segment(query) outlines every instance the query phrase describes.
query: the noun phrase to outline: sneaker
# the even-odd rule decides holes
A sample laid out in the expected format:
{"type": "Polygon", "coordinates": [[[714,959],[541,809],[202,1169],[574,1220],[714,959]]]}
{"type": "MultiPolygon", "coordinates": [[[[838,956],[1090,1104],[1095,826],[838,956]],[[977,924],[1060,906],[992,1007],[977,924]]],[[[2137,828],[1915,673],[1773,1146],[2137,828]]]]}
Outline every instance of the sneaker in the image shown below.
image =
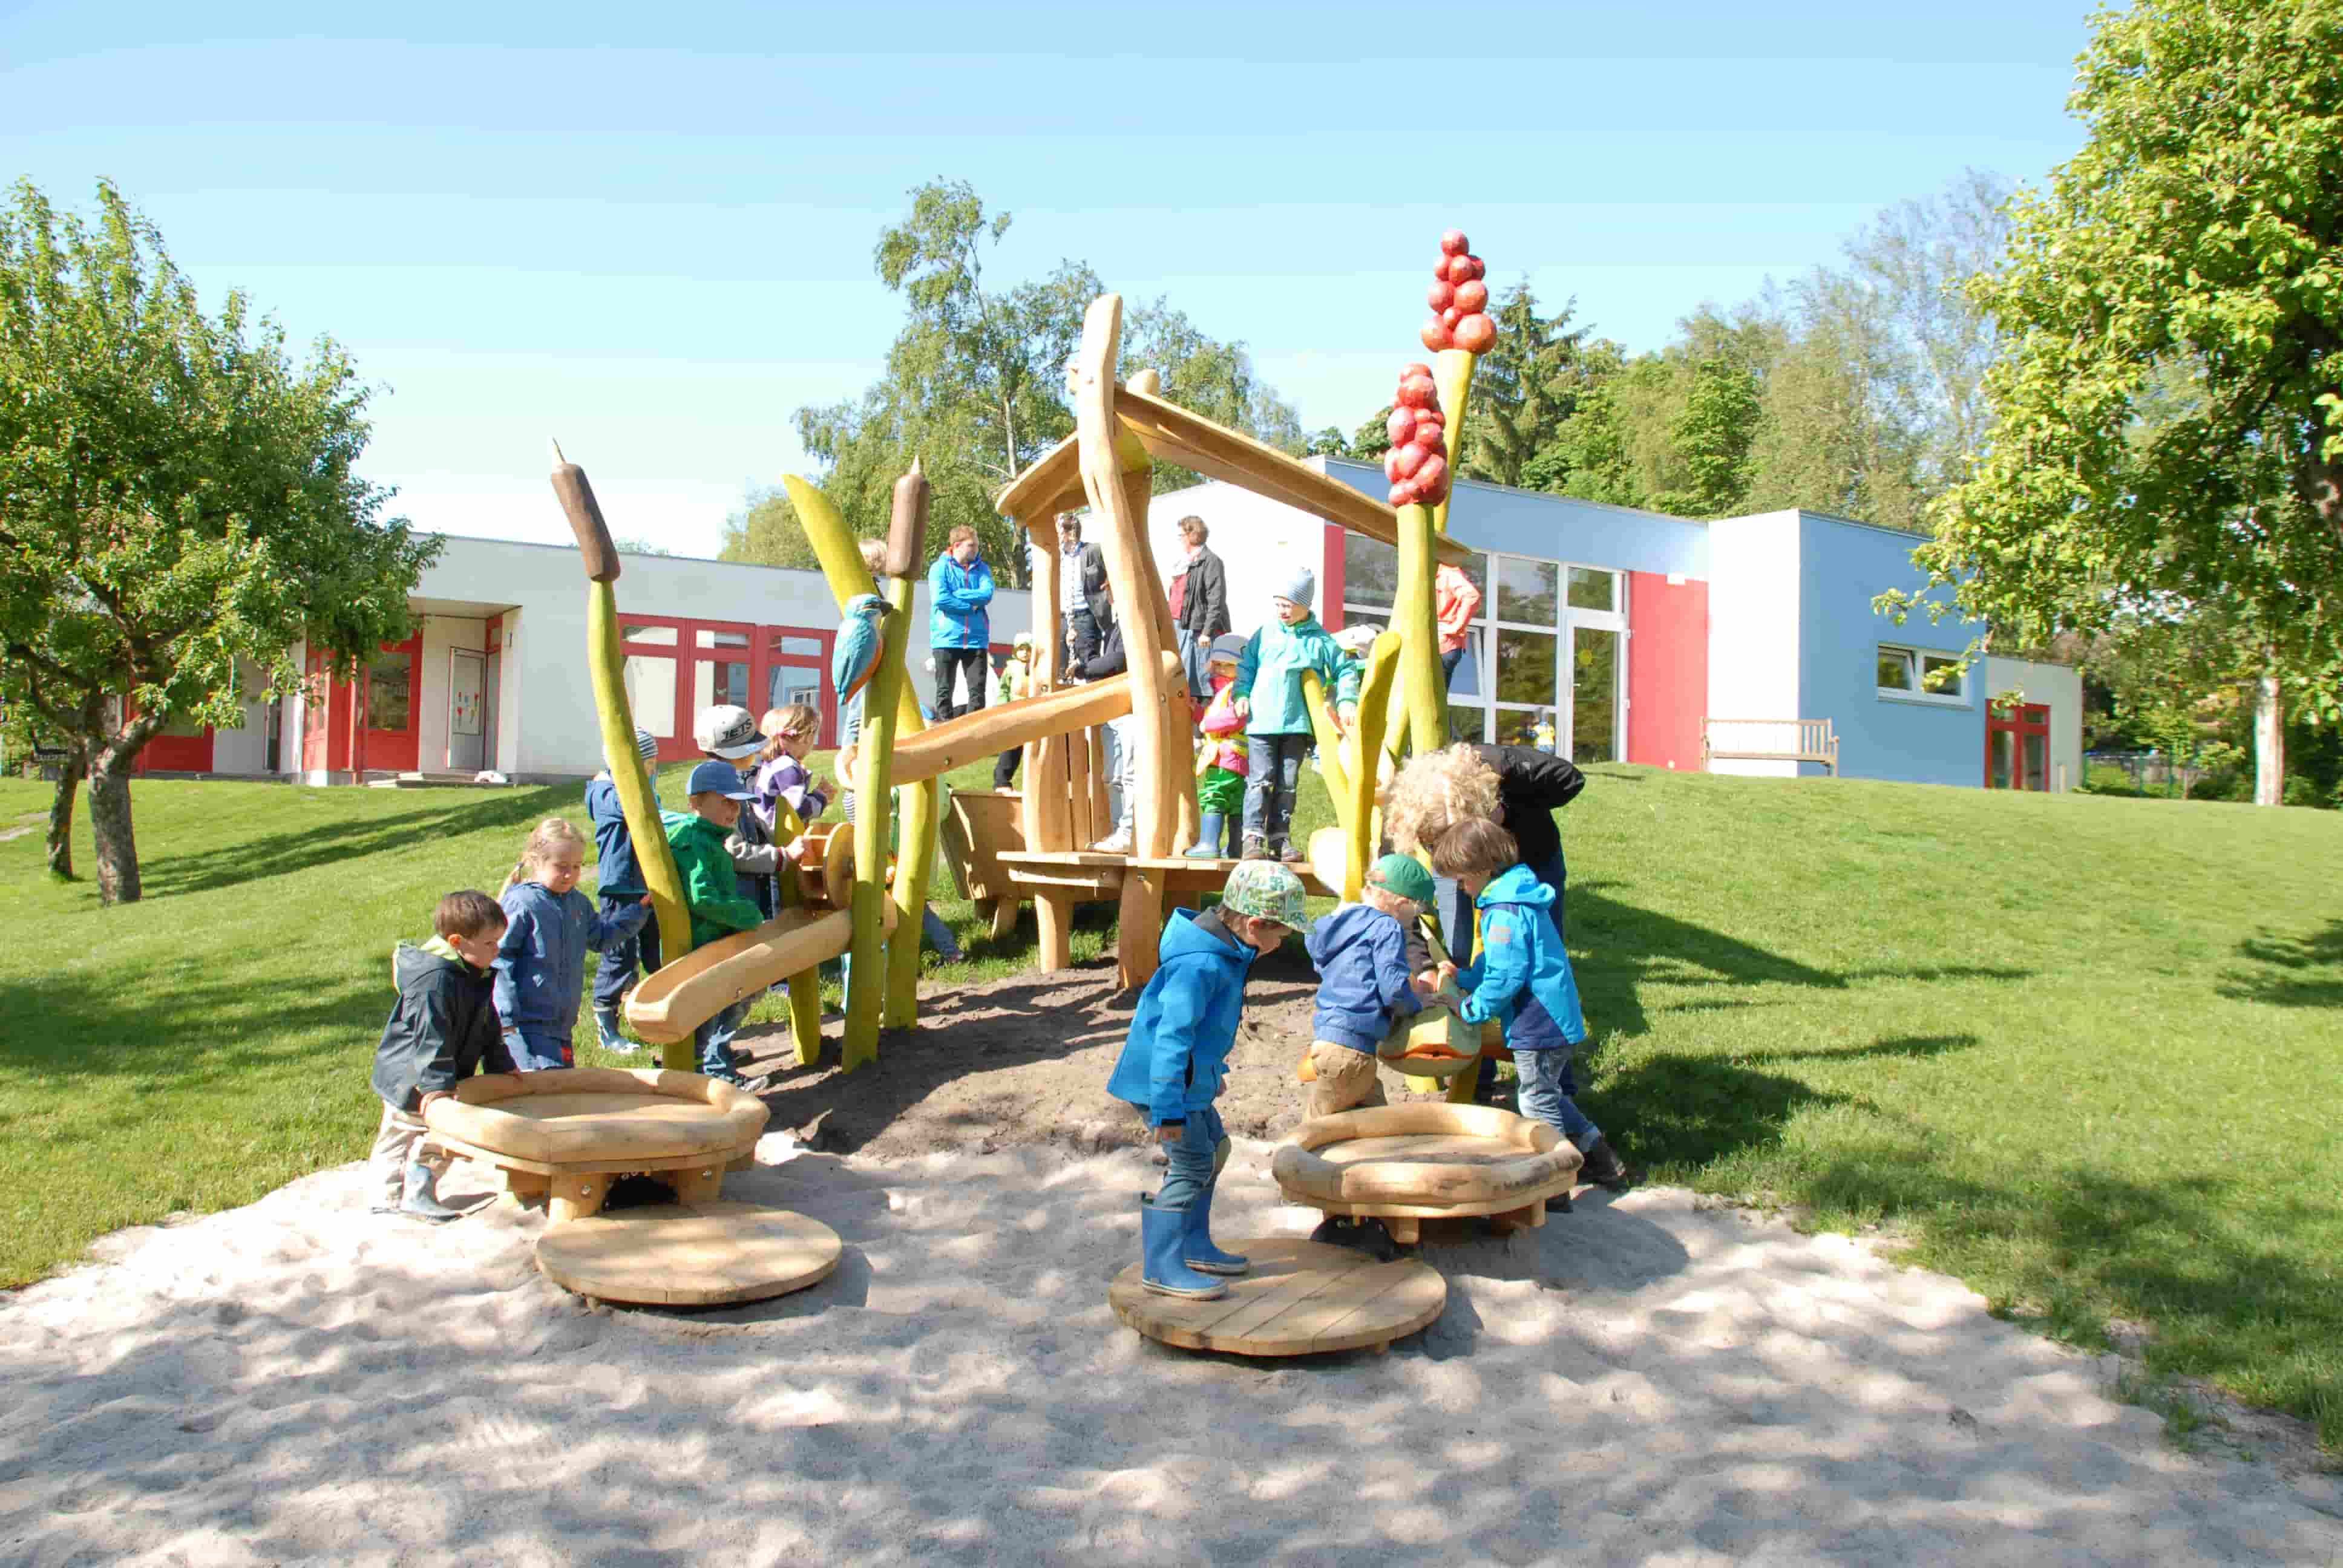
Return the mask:
{"type": "Polygon", "coordinates": [[[1115,854],[1126,854],[1131,852],[1134,846],[1134,836],[1131,829],[1123,828],[1091,846],[1093,852],[1115,854]]]}
{"type": "Polygon", "coordinates": [[[1275,858],[1282,862],[1287,864],[1301,864],[1305,859],[1303,852],[1289,841],[1279,846],[1275,858]]]}
{"type": "Polygon", "coordinates": [[[1580,1173],[1585,1181],[1615,1192],[1625,1191],[1634,1183],[1634,1172],[1624,1163],[1604,1138],[1598,1138],[1597,1143],[1584,1152],[1580,1173]]]}
{"type": "Polygon", "coordinates": [[[1247,835],[1243,840],[1241,859],[1246,860],[1260,860],[1271,858],[1265,839],[1257,835],[1247,835]]]}
{"type": "Polygon", "coordinates": [[[709,1075],[748,1094],[758,1095],[766,1091],[771,1086],[771,1075],[762,1074],[746,1078],[737,1073],[725,1073],[709,1075]]]}

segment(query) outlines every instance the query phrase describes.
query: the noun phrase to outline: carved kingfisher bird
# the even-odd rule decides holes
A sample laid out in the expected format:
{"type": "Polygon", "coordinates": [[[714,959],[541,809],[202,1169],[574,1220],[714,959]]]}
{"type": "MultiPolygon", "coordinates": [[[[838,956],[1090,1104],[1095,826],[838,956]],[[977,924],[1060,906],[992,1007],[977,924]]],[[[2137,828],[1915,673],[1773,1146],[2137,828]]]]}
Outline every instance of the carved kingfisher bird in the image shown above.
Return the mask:
{"type": "Polygon", "coordinates": [[[876,592],[855,596],[845,607],[846,614],[836,633],[831,673],[836,698],[841,708],[866,686],[875,670],[884,640],[880,623],[892,608],[876,592]]]}

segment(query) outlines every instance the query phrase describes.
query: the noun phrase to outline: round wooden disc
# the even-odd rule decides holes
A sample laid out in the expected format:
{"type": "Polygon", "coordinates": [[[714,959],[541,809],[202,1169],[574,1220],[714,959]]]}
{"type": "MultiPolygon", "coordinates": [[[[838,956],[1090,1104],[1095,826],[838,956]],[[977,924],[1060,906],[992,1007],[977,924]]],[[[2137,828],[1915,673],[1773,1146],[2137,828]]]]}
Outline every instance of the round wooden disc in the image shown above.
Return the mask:
{"type": "Polygon", "coordinates": [[[1110,1286],[1110,1304],[1118,1320],[1141,1334],[1172,1345],[1261,1357],[1288,1356],[1384,1345],[1433,1322],[1443,1310],[1448,1288],[1439,1271],[1412,1259],[1381,1263],[1354,1250],[1292,1238],[1222,1241],[1225,1249],[1246,1256],[1253,1265],[1248,1275],[1222,1278],[1230,1293],[1216,1300],[1202,1301],[1161,1294],[1144,1288],[1139,1263],[1125,1269],[1110,1286]]]}
{"type": "Polygon", "coordinates": [[[538,1267],[552,1282],[581,1295],[621,1302],[678,1306],[721,1304],[762,1300],[806,1288],[827,1277],[838,1266],[841,1240],[827,1225],[800,1214],[744,1202],[719,1201],[695,1204],[655,1204],[584,1218],[549,1227],[536,1244],[538,1267]]]}

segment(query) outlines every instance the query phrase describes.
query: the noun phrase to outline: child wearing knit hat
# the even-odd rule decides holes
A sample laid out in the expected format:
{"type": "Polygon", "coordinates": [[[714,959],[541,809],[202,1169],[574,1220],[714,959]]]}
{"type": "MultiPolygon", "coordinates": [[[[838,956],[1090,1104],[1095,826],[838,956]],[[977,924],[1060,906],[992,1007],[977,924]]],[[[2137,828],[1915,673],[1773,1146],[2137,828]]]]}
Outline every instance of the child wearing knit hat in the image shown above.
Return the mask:
{"type": "Polygon", "coordinates": [[[1233,689],[1237,714],[1246,720],[1249,767],[1244,803],[1243,857],[1250,859],[1271,858],[1298,863],[1304,856],[1289,839],[1301,761],[1313,736],[1303,692],[1303,674],[1314,670],[1333,696],[1337,712],[1356,705],[1358,673],[1312,613],[1315,577],[1306,568],[1300,568],[1276,587],[1272,601],[1273,619],[1252,635],[1241,657],[1233,689]]]}

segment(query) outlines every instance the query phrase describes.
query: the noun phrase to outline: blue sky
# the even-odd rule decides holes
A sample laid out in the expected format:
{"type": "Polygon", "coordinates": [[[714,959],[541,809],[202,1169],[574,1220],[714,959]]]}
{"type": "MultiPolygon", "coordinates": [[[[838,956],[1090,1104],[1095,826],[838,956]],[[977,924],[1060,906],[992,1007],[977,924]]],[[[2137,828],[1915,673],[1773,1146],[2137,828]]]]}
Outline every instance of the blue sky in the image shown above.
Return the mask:
{"type": "Polygon", "coordinates": [[[301,341],[330,332],[381,388],[366,472],[401,491],[393,509],[428,528],[517,538],[567,538],[545,477],[548,434],[590,470],[616,531],[709,554],[746,486],[806,468],[791,411],[854,394],[876,374],[901,313],[870,273],[870,246],[918,182],[960,176],[1016,219],[988,275],[1011,280],[1078,257],[1131,297],[1167,295],[1212,335],[1241,340],[1309,427],[1357,424],[1411,357],[1438,232],[1463,226],[1500,285],[1526,273],[1546,301],[1576,296],[1580,318],[1634,348],[1656,347],[1701,299],[1730,303],[1824,260],[1879,206],[1936,191],[1968,165],[2036,182],[2079,142],[2063,106],[2086,27],[2080,5],[1979,3],[1960,9],[1868,5],[1183,5],[1151,14],[1101,6],[407,5],[341,20],[318,6],[96,5],[0,5],[0,169],[76,206],[107,176],[154,220],[209,299],[239,286],[301,341]]]}

